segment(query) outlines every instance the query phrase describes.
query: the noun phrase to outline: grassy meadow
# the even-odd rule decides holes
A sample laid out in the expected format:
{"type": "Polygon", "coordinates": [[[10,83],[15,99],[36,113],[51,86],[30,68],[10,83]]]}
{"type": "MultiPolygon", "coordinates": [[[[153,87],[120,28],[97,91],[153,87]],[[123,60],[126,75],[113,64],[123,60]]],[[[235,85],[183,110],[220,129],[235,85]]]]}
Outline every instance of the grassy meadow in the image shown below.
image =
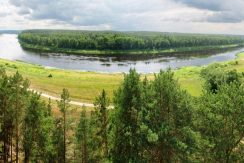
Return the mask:
{"type": "MultiPolygon", "coordinates": [[[[67,88],[69,91],[72,99],[77,101],[93,103],[95,97],[100,93],[102,89],[106,90],[110,98],[112,98],[114,90],[116,90],[122,81],[123,77],[122,73],[115,74],[111,74],[90,72],[84,72],[67,70],[55,69],[51,69],[43,67],[39,65],[35,65],[22,62],[18,61],[12,61],[0,59],[0,65],[6,68],[7,73],[12,74],[18,71],[26,78],[30,80],[31,84],[31,88],[39,91],[45,93],[55,96],[59,97],[61,93],[63,88],[67,88]],[[51,75],[53,77],[48,77],[51,75]]],[[[175,72],[175,76],[178,80],[180,84],[182,89],[184,89],[194,96],[199,96],[201,93],[203,81],[200,76],[200,71],[205,67],[197,67],[186,67],[173,71],[175,72]]],[[[226,62],[220,63],[225,65],[225,70],[232,69],[236,69],[240,72],[244,72],[244,53],[240,53],[235,61],[226,62]]],[[[147,74],[148,79],[153,78],[153,74],[147,74]]],[[[144,78],[145,74],[140,77],[144,78]]]]}

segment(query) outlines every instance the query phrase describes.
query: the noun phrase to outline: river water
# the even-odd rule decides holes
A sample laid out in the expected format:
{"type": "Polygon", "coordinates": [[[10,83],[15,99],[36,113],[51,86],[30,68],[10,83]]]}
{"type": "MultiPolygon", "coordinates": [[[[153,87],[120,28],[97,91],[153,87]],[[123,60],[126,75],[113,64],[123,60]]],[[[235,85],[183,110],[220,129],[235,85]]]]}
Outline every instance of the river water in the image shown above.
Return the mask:
{"type": "Polygon", "coordinates": [[[178,56],[171,57],[163,56],[155,58],[149,59],[140,60],[130,59],[121,59],[114,57],[90,57],[86,56],[72,55],[53,53],[45,53],[33,52],[27,51],[22,49],[18,41],[16,34],[2,34],[0,37],[0,58],[12,60],[19,60],[30,63],[37,64],[47,67],[52,68],[66,69],[83,71],[104,72],[109,73],[124,72],[128,72],[130,68],[135,68],[138,72],[143,73],[147,73],[158,72],[162,69],[170,68],[175,69],[180,68],[186,66],[197,66],[206,65],[215,62],[219,62],[224,61],[233,60],[238,52],[244,51],[244,47],[239,49],[226,52],[219,53],[212,55],[201,55],[202,57],[193,56],[191,57],[176,57],[178,56]]]}

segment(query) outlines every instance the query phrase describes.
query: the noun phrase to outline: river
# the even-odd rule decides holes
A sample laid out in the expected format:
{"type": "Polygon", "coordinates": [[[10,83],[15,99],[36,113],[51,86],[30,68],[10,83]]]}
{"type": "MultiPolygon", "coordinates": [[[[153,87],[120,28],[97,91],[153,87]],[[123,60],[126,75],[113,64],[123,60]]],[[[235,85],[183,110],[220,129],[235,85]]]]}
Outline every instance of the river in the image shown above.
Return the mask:
{"type": "Polygon", "coordinates": [[[135,68],[138,72],[143,73],[147,73],[158,72],[162,69],[166,69],[170,67],[174,69],[180,68],[186,66],[197,66],[206,65],[215,62],[219,62],[224,61],[233,60],[238,52],[244,51],[244,47],[239,49],[226,52],[219,53],[212,55],[206,55],[203,57],[175,57],[177,56],[171,57],[163,56],[155,58],[143,60],[136,60],[124,59],[122,60],[115,57],[92,57],[76,55],[72,55],[53,53],[45,53],[33,52],[27,51],[22,49],[18,41],[16,34],[2,34],[0,37],[0,58],[12,60],[18,60],[30,63],[35,64],[41,65],[50,68],[54,68],[74,70],[84,71],[103,72],[109,73],[124,72],[128,72],[130,68],[135,68]]]}

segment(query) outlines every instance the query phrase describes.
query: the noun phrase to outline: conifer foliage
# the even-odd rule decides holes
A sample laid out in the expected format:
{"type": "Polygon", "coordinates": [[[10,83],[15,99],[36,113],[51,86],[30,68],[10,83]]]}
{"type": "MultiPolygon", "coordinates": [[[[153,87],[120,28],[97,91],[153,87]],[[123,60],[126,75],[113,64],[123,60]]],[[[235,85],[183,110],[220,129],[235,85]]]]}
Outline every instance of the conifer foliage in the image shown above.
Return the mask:
{"type": "Polygon", "coordinates": [[[157,162],[161,163],[172,162],[243,162],[244,118],[244,88],[242,76],[237,72],[232,70],[225,72],[221,71],[221,65],[213,65],[203,70],[201,74],[205,81],[203,94],[199,97],[193,97],[181,88],[172,70],[161,71],[152,78],[144,78],[133,69],[124,76],[124,80],[114,94],[112,102],[104,89],[95,99],[93,108],[74,108],[70,103],[70,96],[68,90],[64,89],[57,103],[51,101],[45,102],[39,94],[29,90],[29,81],[24,79],[18,72],[12,75],[7,75],[4,69],[0,67],[0,160],[4,162],[30,162],[61,163],[70,162],[79,163],[102,162],[128,163],[149,162],[157,162]],[[70,119],[71,115],[75,118],[70,119]]]}

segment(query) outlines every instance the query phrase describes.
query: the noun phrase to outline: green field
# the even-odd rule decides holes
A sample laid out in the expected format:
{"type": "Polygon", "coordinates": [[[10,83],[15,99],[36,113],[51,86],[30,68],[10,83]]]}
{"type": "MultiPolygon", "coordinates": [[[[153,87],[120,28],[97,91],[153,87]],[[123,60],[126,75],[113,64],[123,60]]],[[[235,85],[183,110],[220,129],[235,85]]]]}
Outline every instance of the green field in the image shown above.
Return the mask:
{"type": "MultiPolygon", "coordinates": [[[[25,63],[18,61],[12,61],[0,59],[0,65],[4,67],[9,74],[16,73],[14,72],[19,71],[24,77],[29,79],[31,83],[31,88],[43,92],[47,93],[54,96],[60,96],[61,92],[63,88],[68,88],[71,96],[73,100],[77,100],[83,102],[93,102],[95,97],[99,94],[102,89],[106,90],[111,98],[113,94],[114,90],[116,90],[122,81],[123,77],[123,74],[109,74],[90,72],[83,72],[45,68],[41,66],[25,63]],[[52,77],[48,77],[51,73],[52,77]]],[[[201,70],[204,67],[186,67],[175,71],[175,76],[178,80],[183,90],[184,89],[194,96],[198,96],[201,94],[203,79],[201,79],[199,75],[201,70]]],[[[241,53],[236,60],[238,62],[233,61],[222,63],[225,67],[224,70],[235,69],[240,72],[244,72],[244,53],[241,53]]],[[[153,74],[147,74],[148,79],[153,78],[153,74]]],[[[141,75],[142,79],[145,75],[141,75]]]]}

